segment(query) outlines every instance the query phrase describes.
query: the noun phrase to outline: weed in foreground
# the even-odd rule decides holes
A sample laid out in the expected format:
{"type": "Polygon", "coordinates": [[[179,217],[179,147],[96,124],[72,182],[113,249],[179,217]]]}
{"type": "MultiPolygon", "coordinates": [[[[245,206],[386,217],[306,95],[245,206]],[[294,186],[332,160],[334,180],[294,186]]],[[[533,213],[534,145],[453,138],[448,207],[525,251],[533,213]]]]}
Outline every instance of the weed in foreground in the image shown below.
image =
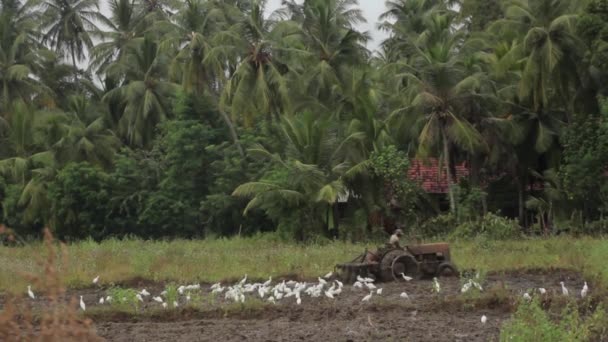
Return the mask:
{"type": "Polygon", "coordinates": [[[528,303],[521,302],[513,318],[503,326],[500,337],[500,341],[508,342],[526,342],[530,341],[543,342],[562,341],[581,342],[604,341],[608,338],[608,316],[606,310],[600,305],[592,312],[587,312],[583,317],[579,311],[579,307],[572,303],[568,304],[559,317],[561,321],[557,323],[552,320],[550,314],[544,310],[538,299],[535,299],[528,303]]]}
{"type": "MultiPolygon", "coordinates": [[[[52,236],[49,230],[45,228],[44,235],[44,245],[47,252],[46,258],[39,264],[44,271],[41,275],[27,274],[20,275],[33,284],[33,289],[44,289],[45,299],[39,298],[33,299],[13,296],[7,300],[0,315],[0,341],[42,341],[46,342],[73,341],[96,341],[101,340],[95,333],[92,327],[92,321],[81,317],[77,311],[77,302],[74,297],[69,301],[65,301],[65,289],[62,284],[60,275],[56,266],[58,262],[58,248],[54,245],[52,236]],[[36,310],[32,308],[33,302],[37,304],[36,310]]],[[[62,245],[62,257],[66,259],[65,249],[62,245]]]]}

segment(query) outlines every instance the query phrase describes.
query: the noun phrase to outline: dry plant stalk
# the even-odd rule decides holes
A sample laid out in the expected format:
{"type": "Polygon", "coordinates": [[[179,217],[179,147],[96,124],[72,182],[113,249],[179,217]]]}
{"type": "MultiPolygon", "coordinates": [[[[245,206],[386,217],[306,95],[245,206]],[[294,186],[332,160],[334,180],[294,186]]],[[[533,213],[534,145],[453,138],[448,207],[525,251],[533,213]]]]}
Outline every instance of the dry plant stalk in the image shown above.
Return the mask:
{"type": "MultiPolygon", "coordinates": [[[[46,251],[46,258],[39,262],[44,271],[42,275],[25,274],[21,275],[29,280],[36,289],[45,289],[45,296],[34,300],[29,298],[15,297],[10,298],[5,301],[3,310],[0,314],[0,341],[25,341],[48,342],[73,341],[101,341],[102,339],[96,335],[90,319],[83,319],[77,310],[77,300],[73,297],[68,301],[66,295],[66,290],[62,283],[61,276],[57,270],[58,252],[54,244],[52,235],[49,229],[45,227],[44,234],[44,243],[46,251]]],[[[67,255],[65,245],[61,244],[61,254],[63,258],[63,264],[67,265],[67,255]]]]}

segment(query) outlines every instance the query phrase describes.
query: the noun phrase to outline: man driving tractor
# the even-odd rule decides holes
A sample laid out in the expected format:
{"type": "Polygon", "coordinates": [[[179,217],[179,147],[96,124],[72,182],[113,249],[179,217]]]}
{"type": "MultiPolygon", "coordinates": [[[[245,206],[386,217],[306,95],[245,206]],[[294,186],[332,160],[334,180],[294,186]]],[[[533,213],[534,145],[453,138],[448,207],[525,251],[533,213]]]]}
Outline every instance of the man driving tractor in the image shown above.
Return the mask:
{"type": "Polygon", "coordinates": [[[395,248],[401,248],[400,244],[399,243],[400,239],[403,235],[403,231],[400,229],[396,229],[389,239],[389,245],[395,248]]]}

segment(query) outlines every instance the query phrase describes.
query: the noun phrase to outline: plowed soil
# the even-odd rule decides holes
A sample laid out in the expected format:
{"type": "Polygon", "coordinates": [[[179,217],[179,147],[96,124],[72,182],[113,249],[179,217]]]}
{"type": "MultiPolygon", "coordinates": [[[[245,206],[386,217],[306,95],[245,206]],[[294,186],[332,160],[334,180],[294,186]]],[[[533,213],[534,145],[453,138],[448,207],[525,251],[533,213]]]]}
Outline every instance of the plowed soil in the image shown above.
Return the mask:
{"type": "MultiPolygon", "coordinates": [[[[523,293],[540,287],[547,288],[547,296],[561,296],[559,281],[564,281],[574,297],[582,287],[583,279],[574,272],[559,270],[517,272],[489,275],[484,282],[484,295],[480,298],[460,295],[461,284],[458,278],[440,278],[442,289],[439,295],[433,293],[431,280],[378,284],[384,290],[381,295],[374,295],[369,303],[360,302],[368,291],[345,286],[342,294],[335,299],[302,297],[302,305],[296,305],[294,298],[283,300],[275,305],[264,305],[258,309],[238,314],[226,314],[219,310],[194,310],[182,309],[167,315],[125,317],[108,315],[95,318],[97,334],[111,341],[139,342],[149,341],[382,341],[498,341],[501,326],[509,317],[523,293]],[[406,292],[411,299],[400,298],[401,292],[406,292]],[[480,320],[482,315],[486,315],[488,319],[485,325],[480,320]]],[[[94,307],[99,297],[105,294],[103,288],[75,291],[72,295],[83,295],[90,308],[94,307]]],[[[164,284],[143,283],[130,284],[137,288],[145,287],[155,296],[161,291],[164,284]]],[[[208,291],[208,286],[203,286],[203,291],[208,291]]],[[[146,305],[159,305],[152,302],[146,305]]]]}

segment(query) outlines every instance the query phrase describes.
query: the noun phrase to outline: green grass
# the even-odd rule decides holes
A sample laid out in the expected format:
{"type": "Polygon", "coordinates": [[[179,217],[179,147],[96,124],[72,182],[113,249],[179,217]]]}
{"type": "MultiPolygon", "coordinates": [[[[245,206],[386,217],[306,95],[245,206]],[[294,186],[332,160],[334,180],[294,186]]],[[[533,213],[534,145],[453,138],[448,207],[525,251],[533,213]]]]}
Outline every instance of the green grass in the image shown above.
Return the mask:
{"type": "MultiPolygon", "coordinates": [[[[299,245],[276,241],[272,236],[259,236],[250,238],[219,239],[199,241],[182,240],[167,242],[153,242],[137,240],[111,240],[100,243],[85,241],[68,246],[68,263],[60,266],[60,273],[68,287],[82,287],[91,286],[91,279],[100,274],[100,284],[122,283],[135,278],[148,279],[154,281],[171,281],[179,283],[228,281],[238,279],[247,274],[250,278],[263,279],[285,275],[290,275],[311,280],[332,270],[336,263],[348,261],[365,249],[366,245],[337,242],[321,245],[299,245]]],[[[608,255],[608,240],[585,238],[580,239],[566,238],[553,238],[503,242],[487,241],[456,242],[452,244],[452,257],[460,269],[476,268],[486,271],[498,271],[531,268],[570,268],[580,270],[588,277],[598,277],[603,284],[608,284],[608,270],[605,266],[605,260],[608,255]]],[[[0,291],[24,293],[28,281],[20,275],[27,273],[38,274],[41,270],[37,262],[47,253],[41,243],[16,248],[0,247],[0,291]]],[[[372,250],[377,244],[371,243],[366,246],[372,250]]]]}

